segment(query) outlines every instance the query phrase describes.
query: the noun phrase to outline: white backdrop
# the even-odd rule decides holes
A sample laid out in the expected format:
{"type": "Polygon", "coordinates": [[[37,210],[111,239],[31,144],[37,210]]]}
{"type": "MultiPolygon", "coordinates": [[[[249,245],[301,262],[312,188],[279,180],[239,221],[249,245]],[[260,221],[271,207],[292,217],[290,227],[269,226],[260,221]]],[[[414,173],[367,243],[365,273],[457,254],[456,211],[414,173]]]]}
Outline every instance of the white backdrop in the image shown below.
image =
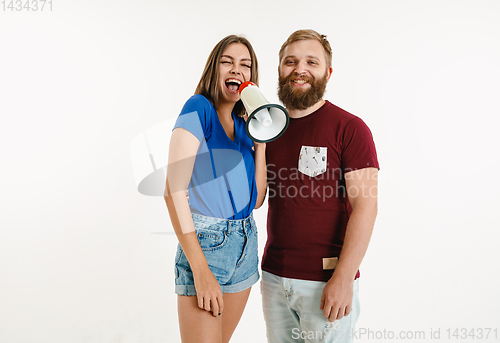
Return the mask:
{"type": "MultiPolygon", "coordinates": [[[[500,279],[498,275],[499,241],[498,128],[500,81],[500,2],[492,0],[346,1],[187,1],[172,3],[156,0],[52,1],[52,11],[0,10],[0,111],[1,115],[0,270],[0,341],[8,343],[179,342],[173,270],[175,242],[163,198],[142,196],[137,190],[130,150],[132,141],[148,129],[177,116],[184,102],[194,91],[209,52],[220,39],[229,34],[244,34],[252,43],[259,58],[261,90],[270,101],[276,102],[278,49],[290,33],[299,28],[311,28],[328,35],[334,51],[334,72],[325,98],[360,117],[372,128],[381,166],[379,212],[372,241],[361,268],[361,316],[357,326],[361,336],[358,342],[389,341],[380,335],[403,335],[414,342],[446,341],[455,329],[496,329],[497,341],[500,279]]],[[[232,342],[265,342],[265,329],[257,284],[232,342]]],[[[266,205],[255,212],[260,234],[260,250],[265,242],[266,205]]],[[[450,337],[455,341],[471,342],[472,338],[450,337]]],[[[488,337],[476,341],[495,341],[495,331],[488,337]]]]}

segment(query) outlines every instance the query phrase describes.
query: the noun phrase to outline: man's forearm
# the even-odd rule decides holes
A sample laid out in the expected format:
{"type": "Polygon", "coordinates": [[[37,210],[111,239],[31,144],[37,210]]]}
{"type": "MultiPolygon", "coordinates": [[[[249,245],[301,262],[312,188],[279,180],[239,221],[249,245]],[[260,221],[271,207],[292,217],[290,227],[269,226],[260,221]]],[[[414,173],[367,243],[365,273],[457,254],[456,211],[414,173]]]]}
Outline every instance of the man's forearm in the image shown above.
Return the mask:
{"type": "Polygon", "coordinates": [[[347,227],[342,250],[340,255],[339,260],[332,278],[339,278],[345,280],[353,281],[361,263],[367,250],[372,233],[377,213],[377,203],[375,198],[374,201],[367,201],[367,203],[361,204],[354,208],[349,219],[347,227]]]}

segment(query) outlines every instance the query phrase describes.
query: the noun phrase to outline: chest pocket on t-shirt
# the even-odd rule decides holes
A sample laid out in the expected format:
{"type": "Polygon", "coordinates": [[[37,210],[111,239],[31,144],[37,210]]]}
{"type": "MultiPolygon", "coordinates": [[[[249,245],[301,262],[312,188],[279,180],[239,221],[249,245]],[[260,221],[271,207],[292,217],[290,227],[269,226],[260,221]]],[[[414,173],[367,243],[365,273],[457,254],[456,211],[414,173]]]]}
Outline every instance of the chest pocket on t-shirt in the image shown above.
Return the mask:
{"type": "Polygon", "coordinates": [[[298,167],[299,171],[311,177],[318,176],[326,171],[327,163],[327,147],[320,147],[302,146],[301,149],[298,162],[298,167]]]}

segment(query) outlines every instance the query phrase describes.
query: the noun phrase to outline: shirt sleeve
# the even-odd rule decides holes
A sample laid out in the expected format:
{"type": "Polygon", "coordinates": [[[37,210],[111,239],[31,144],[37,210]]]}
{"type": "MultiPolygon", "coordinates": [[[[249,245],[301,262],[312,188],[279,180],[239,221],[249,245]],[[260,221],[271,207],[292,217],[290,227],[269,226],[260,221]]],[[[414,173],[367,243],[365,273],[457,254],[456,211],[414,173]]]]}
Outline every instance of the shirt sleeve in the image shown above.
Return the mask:
{"type": "Polygon", "coordinates": [[[209,140],[211,129],[211,121],[209,120],[211,105],[209,101],[204,97],[200,95],[194,95],[186,102],[175,124],[173,129],[180,127],[192,133],[201,143],[205,140],[209,140]]]}
{"type": "Polygon", "coordinates": [[[342,143],[342,165],[345,173],[359,169],[371,167],[379,168],[376,150],[371,131],[361,118],[356,117],[348,122],[345,127],[342,143]]]}

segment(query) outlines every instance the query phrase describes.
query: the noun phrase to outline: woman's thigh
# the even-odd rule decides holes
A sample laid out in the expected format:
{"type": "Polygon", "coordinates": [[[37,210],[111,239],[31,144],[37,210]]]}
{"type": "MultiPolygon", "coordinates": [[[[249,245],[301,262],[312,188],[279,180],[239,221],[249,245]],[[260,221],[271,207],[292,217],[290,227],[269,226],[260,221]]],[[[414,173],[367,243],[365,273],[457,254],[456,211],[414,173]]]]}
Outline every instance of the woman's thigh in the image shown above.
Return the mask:
{"type": "Polygon", "coordinates": [[[225,343],[229,342],[232,335],[234,331],[240,320],[247,302],[250,294],[251,288],[235,293],[224,293],[223,296],[224,305],[224,309],[222,313],[222,342],[225,343]]]}
{"type": "Polygon", "coordinates": [[[178,314],[181,339],[183,343],[220,343],[222,339],[222,316],[214,317],[212,313],[198,307],[197,296],[184,296],[178,295],[178,314]]]}
{"type": "Polygon", "coordinates": [[[225,343],[229,341],[234,331],[240,320],[250,294],[251,287],[243,291],[235,293],[226,293],[223,295],[224,303],[224,309],[221,316],[215,317],[209,312],[199,308],[197,304],[197,296],[182,296],[178,295],[178,312],[181,337],[183,343],[200,342],[210,342],[225,343]]]}

